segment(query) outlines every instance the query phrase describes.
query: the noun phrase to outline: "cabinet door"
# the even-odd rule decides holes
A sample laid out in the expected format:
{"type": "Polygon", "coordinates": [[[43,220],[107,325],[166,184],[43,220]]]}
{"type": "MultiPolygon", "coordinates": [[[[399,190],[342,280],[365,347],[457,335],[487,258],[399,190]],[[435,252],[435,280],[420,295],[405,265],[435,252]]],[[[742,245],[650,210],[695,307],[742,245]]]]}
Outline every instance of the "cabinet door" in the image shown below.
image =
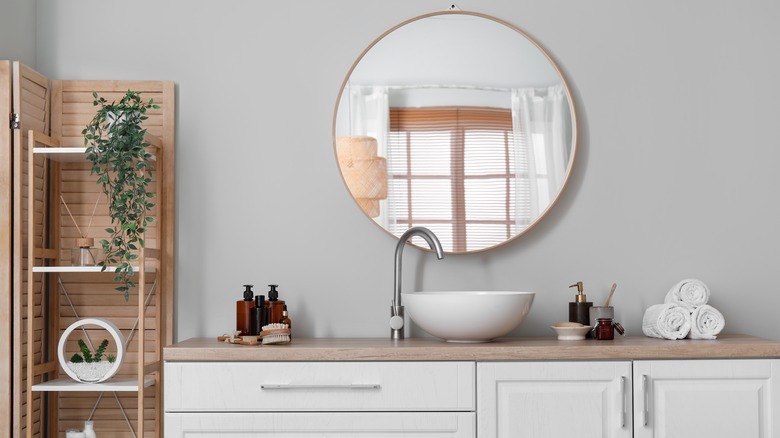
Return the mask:
{"type": "Polygon", "coordinates": [[[684,438],[701,436],[711,438],[766,438],[778,436],[772,420],[780,420],[778,373],[780,369],[780,360],[688,360],[684,361],[638,361],[634,363],[635,438],[684,438]]]}
{"type": "Polygon", "coordinates": [[[544,438],[572,436],[614,438],[631,437],[631,362],[538,362],[524,363],[502,362],[487,362],[477,364],[478,437],[483,438],[544,438]]]}
{"type": "Polygon", "coordinates": [[[365,438],[386,438],[396,436],[407,438],[475,438],[474,412],[462,413],[165,413],[165,438],[220,438],[226,436],[239,436],[243,438],[265,438],[269,437],[302,438],[323,437],[334,438],[347,436],[365,438]]]}

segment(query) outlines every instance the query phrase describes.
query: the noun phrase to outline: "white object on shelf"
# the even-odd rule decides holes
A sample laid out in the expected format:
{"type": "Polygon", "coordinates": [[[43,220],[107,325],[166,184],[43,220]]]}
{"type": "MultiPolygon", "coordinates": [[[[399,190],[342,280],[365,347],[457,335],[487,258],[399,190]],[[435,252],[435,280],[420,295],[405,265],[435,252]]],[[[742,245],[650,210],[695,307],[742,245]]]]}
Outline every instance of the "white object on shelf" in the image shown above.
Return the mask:
{"type": "Polygon", "coordinates": [[[96,434],[94,430],[94,422],[89,420],[88,419],[85,423],[84,434],[85,438],[96,438],[96,434]]]}
{"type": "MultiPolygon", "coordinates": [[[[75,381],[68,377],[63,377],[31,386],[33,392],[52,392],[56,391],[63,392],[100,392],[104,391],[117,392],[134,392],[138,391],[138,383],[135,377],[112,378],[100,383],[84,383],[75,381]]],[[[147,388],[154,385],[155,380],[153,376],[145,376],[144,381],[144,387],[147,388]]]]}
{"type": "Polygon", "coordinates": [[[563,326],[550,326],[556,332],[558,340],[568,341],[577,340],[584,340],[586,335],[592,328],[592,326],[573,327],[563,326]]]}
{"type": "Polygon", "coordinates": [[[117,349],[117,355],[112,367],[106,373],[103,377],[94,382],[88,383],[100,383],[112,377],[119,369],[123,361],[125,350],[125,346],[124,339],[120,331],[113,323],[108,320],[99,318],[85,318],[75,322],[68,327],[61,336],[58,345],[58,356],[60,364],[68,376],[77,381],[83,382],[82,378],[77,375],[68,365],[65,355],[65,346],[68,336],[76,329],[86,325],[96,325],[104,329],[109,332],[113,338],[117,349]]]}

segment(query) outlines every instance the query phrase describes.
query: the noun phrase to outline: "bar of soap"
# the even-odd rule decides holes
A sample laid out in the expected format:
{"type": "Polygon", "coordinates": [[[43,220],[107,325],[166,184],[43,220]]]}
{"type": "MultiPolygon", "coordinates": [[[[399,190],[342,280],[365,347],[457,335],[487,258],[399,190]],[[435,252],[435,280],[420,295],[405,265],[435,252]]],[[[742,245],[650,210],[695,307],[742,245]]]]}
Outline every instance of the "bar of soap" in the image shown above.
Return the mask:
{"type": "Polygon", "coordinates": [[[558,322],[553,325],[556,327],[583,327],[584,325],[580,323],[574,322],[558,322]]]}

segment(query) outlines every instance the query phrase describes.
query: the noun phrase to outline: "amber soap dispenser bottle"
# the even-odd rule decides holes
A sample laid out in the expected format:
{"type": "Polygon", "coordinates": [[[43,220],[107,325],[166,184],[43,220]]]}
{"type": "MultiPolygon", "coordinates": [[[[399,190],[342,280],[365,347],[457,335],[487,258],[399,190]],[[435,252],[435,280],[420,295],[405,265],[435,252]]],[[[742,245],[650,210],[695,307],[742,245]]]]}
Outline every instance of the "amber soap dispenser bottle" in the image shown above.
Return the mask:
{"type": "Polygon", "coordinates": [[[569,303],[569,322],[577,322],[587,326],[590,322],[589,317],[589,311],[593,304],[592,302],[588,302],[586,296],[583,292],[583,283],[581,281],[569,287],[576,287],[578,292],[575,296],[575,301],[569,303]]]}
{"type": "Polygon", "coordinates": [[[277,289],[278,285],[269,285],[270,289],[268,293],[268,300],[267,304],[269,308],[270,318],[270,322],[276,323],[280,322],[283,318],[283,309],[286,302],[278,299],[278,293],[277,289]]]}
{"type": "Polygon", "coordinates": [[[243,300],[237,301],[236,313],[236,331],[240,332],[239,336],[249,336],[252,330],[252,318],[253,314],[252,310],[255,306],[254,295],[252,289],[253,285],[244,285],[245,289],[243,296],[243,300]]]}

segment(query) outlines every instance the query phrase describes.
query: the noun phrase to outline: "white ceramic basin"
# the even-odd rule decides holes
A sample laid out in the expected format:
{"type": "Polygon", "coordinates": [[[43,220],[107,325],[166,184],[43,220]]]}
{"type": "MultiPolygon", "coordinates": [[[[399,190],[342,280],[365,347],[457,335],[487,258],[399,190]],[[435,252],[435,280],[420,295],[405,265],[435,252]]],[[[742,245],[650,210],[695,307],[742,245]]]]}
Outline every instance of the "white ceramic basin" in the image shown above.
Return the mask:
{"type": "Polygon", "coordinates": [[[448,291],[444,292],[424,292],[402,293],[402,302],[410,318],[427,333],[451,342],[486,342],[506,335],[521,324],[531,307],[535,294],[531,292],[499,291],[448,291]]]}

